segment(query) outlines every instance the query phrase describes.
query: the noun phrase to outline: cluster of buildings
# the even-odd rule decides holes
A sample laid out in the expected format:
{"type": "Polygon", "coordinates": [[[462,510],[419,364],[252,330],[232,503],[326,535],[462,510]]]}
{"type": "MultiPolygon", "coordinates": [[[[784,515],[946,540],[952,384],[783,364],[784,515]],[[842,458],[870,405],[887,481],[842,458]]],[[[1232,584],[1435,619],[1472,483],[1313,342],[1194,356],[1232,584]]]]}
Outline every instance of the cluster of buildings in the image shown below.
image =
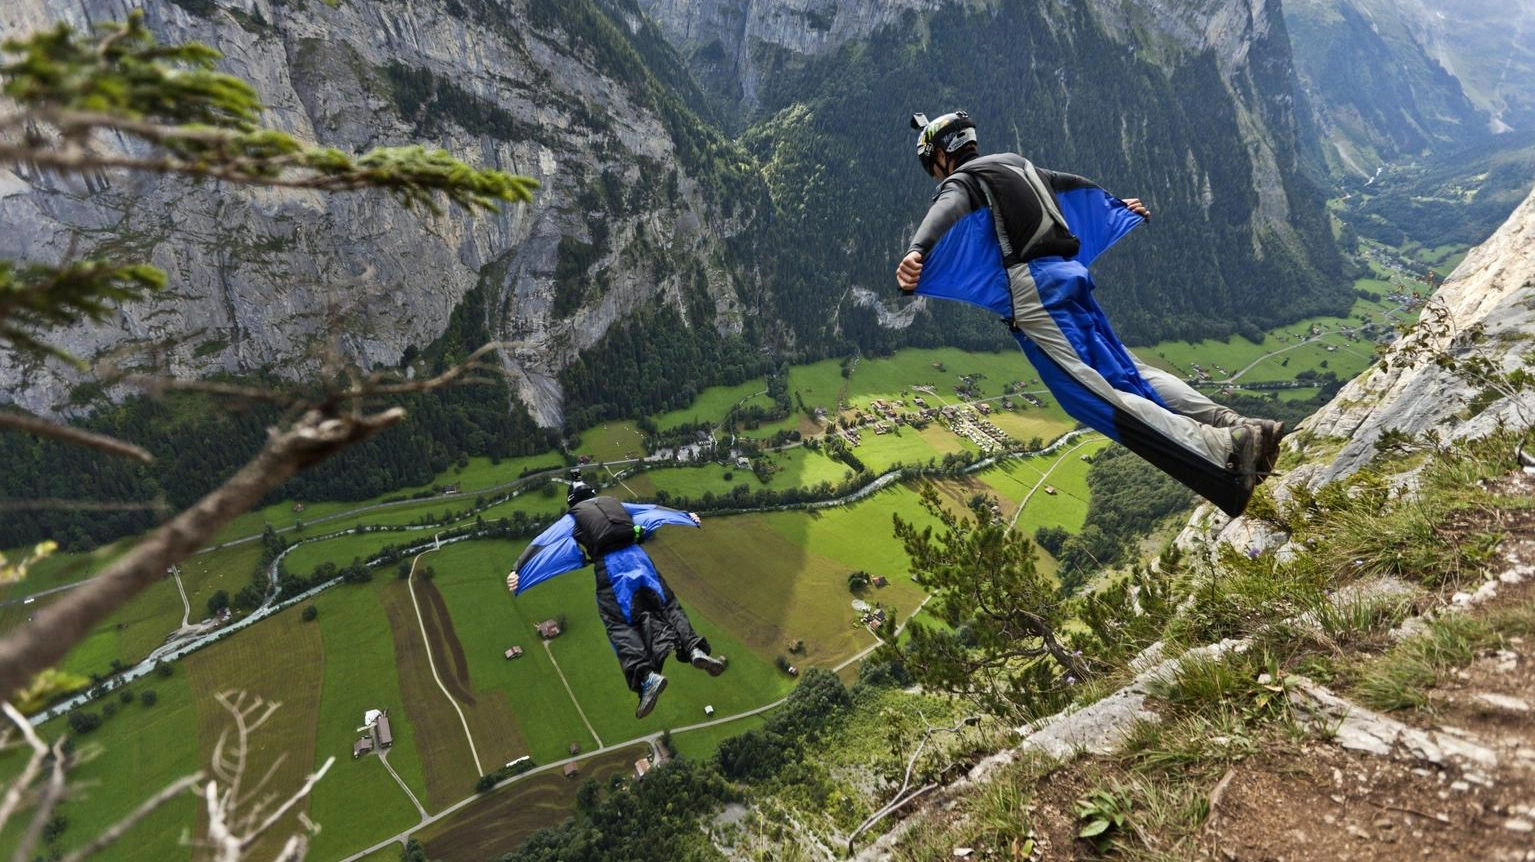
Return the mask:
{"type": "Polygon", "coordinates": [[[377,750],[381,751],[392,746],[393,740],[387,710],[371,709],[365,712],[362,734],[354,743],[352,754],[354,759],[377,750]]]}
{"type": "MultiPolygon", "coordinates": [[[[940,414],[954,433],[972,442],[984,452],[1004,451],[1012,447],[1014,441],[1000,428],[968,406],[947,406],[941,409],[940,414]]],[[[977,407],[988,407],[983,404],[977,407]]]]}

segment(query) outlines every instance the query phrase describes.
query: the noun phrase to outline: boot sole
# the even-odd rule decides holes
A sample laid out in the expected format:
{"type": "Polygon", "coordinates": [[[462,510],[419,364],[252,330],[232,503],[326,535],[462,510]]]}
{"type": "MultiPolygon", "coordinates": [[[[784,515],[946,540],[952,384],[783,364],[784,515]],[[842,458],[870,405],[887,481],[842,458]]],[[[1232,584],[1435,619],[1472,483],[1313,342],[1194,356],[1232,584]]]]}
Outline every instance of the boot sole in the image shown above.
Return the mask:
{"type": "Polygon", "coordinates": [[[667,685],[666,677],[662,677],[661,680],[650,694],[648,698],[642,698],[636,710],[635,715],[637,719],[643,718],[649,714],[655,706],[661,694],[665,689],[667,685]]]}
{"type": "Polygon", "coordinates": [[[704,670],[712,676],[717,677],[721,675],[725,670],[727,665],[724,659],[718,659],[711,657],[707,657],[694,660],[691,663],[693,667],[704,670]]]}

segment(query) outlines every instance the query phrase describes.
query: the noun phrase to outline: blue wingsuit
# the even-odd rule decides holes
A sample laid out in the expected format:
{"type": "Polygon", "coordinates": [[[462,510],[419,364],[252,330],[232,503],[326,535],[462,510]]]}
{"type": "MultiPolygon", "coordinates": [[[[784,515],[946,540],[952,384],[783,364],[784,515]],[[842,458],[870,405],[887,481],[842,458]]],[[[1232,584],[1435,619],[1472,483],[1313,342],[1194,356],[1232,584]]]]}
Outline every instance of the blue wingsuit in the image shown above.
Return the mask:
{"type": "Polygon", "coordinates": [[[1215,403],[1174,376],[1138,361],[1118,340],[1093,295],[1095,284],[1087,268],[1096,257],[1143,221],[1120,200],[1083,177],[1039,169],[1019,154],[968,156],[939,186],[931,206],[908,249],[923,254],[917,295],[959,300],[1001,315],[1043,381],[1068,414],[1129,448],[1235,517],[1244,509],[1251,490],[1233,461],[1232,429],[1244,420],[1238,413],[1215,403]]]}
{"type": "Polygon", "coordinates": [[[708,642],[694,631],[688,618],[640,543],[664,524],[698,526],[687,513],[654,505],[621,503],[611,497],[598,497],[580,502],[532,541],[513,567],[519,576],[517,595],[549,578],[584,567],[590,559],[595,569],[597,608],[631,691],[639,692],[644,679],[651,671],[660,672],[667,653],[675,652],[684,662],[695,648],[711,653],[708,642]],[[602,522],[604,510],[611,511],[618,506],[632,519],[634,531],[630,543],[614,548],[589,525],[602,522]]]}

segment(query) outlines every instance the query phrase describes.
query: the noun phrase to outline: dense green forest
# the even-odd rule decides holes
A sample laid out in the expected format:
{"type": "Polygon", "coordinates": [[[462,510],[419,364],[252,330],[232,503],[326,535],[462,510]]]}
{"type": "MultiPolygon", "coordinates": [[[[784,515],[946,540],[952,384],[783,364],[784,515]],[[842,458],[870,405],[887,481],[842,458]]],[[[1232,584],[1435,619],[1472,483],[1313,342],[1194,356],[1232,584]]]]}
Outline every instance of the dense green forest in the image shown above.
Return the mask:
{"type": "MultiPolygon", "coordinates": [[[[160,398],[134,397],[117,404],[95,403],[96,411],[79,426],[143,444],[158,458],[152,465],[133,465],[123,459],[21,434],[0,434],[0,457],[7,465],[6,491],[18,499],[69,499],[88,487],[93,500],[109,503],[160,503],[178,510],[192,503],[244,464],[264,443],[267,428],[280,418],[280,410],[269,405],[235,405],[208,395],[176,393],[160,398]]],[[[555,433],[539,427],[503,383],[444,387],[431,393],[402,396],[394,400],[407,410],[407,420],[288,480],[267,503],[286,498],[337,500],[366,500],[401,487],[427,484],[463,456],[488,456],[494,459],[547,451],[555,444],[555,433]]],[[[51,536],[67,550],[82,550],[154,527],[161,515],[152,508],[112,511],[33,509],[18,511],[0,523],[0,547],[16,547],[51,536]]],[[[484,288],[476,288],[455,311],[445,334],[423,352],[408,351],[401,361],[431,375],[461,360],[489,339],[484,327],[484,288]]],[[[258,380],[278,390],[285,384],[258,380]]]]}
{"type": "MultiPolygon", "coordinates": [[[[1242,335],[1257,339],[1262,329],[1312,314],[1347,309],[1346,269],[1325,219],[1322,190],[1303,178],[1295,139],[1275,140],[1291,225],[1302,240],[1298,249],[1261,234],[1262,253],[1254,252],[1252,217],[1258,199],[1241,123],[1211,54],[1176,58],[1171,70],[1141,59],[1081,17],[1069,29],[1050,22],[1047,7],[1014,2],[986,12],[946,6],[923,21],[910,12],[906,20],[797,69],[787,56],[760,95],[767,113],[744,137],[768,180],[776,208],[774,238],[787,252],[774,257],[777,311],[805,345],[836,340],[835,328],[876,353],[891,335],[872,324],[873,313],[841,300],[851,284],[892,295],[893,269],[928,201],[932,185],[915,164],[907,119],[914,110],[934,112],[965,108],[978,120],[982,152],[1017,149],[1041,166],[1085,175],[1117,194],[1146,198],[1155,218],[1098,263],[1100,298],[1123,337],[1134,343],[1242,335]],[[987,62],[941,64],[938,57],[983,56],[987,62]]],[[[1286,46],[1261,41],[1251,46],[1254,56],[1276,58],[1253,63],[1263,92],[1288,92],[1286,46]]],[[[1294,129],[1280,107],[1264,119],[1278,132],[1294,129]]],[[[967,334],[952,324],[942,328],[946,343],[967,343],[967,334]]],[[[928,331],[920,324],[907,336],[918,344],[928,331]]],[[[983,315],[970,314],[964,326],[985,326],[983,315]]]]}

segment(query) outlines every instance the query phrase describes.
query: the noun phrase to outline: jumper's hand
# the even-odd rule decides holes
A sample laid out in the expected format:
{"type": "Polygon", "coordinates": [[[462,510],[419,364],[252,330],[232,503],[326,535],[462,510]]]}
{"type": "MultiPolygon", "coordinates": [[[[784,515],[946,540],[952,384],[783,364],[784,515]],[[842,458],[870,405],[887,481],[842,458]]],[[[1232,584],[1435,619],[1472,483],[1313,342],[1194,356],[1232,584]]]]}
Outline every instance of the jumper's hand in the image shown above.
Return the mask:
{"type": "Polygon", "coordinates": [[[1130,211],[1144,219],[1150,220],[1151,214],[1149,210],[1139,198],[1127,198],[1122,200],[1130,211]]]}
{"type": "Polygon", "coordinates": [[[897,282],[901,290],[910,292],[916,289],[921,273],[923,256],[921,252],[911,251],[899,263],[896,273],[897,282]]]}
{"type": "Polygon", "coordinates": [[[519,575],[517,571],[513,570],[508,574],[506,581],[508,590],[514,593],[516,592],[519,582],[519,575]]]}
{"type": "Polygon", "coordinates": [[[688,517],[692,520],[695,525],[701,525],[701,519],[697,514],[693,512],[688,512],[688,517]]]}

